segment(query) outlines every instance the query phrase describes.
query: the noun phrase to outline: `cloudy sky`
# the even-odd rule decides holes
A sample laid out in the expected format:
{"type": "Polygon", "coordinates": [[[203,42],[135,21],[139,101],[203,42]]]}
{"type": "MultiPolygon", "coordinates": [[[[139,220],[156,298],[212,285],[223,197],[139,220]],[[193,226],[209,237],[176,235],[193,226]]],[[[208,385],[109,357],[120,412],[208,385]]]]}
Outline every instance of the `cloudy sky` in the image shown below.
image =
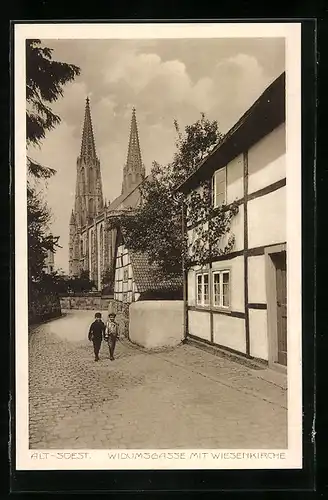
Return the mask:
{"type": "Polygon", "coordinates": [[[197,121],[203,111],[209,118],[218,120],[220,130],[224,133],[235,123],[261,93],[285,68],[285,48],[283,39],[238,39],[129,40],[42,40],[43,44],[53,49],[53,59],[75,64],[81,68],[81,75],[64,88],[64,96],[53,105],[53,109],[61,118],[61,124],[48,134],[40,150],[30,151],[32,157],[57,170],[57,174],[48,182],[47,199],[53,214],[52,232],[59,237],[63,248],[57,251],[55,258],[56,267],[68,272],[68,226],[70,214],[73,207],[76,175],[76,160],[79,153],[86,96],[90,97],[91,109],[97,153],[101,164],[104,196],[111,201],[120,194],[123,168],[127,152],[132,107],[136,106],[136,110],[143,161],[148,174],[154,160],[164,164],[172,159],[175,148],[174,118],[183,126],[197,121]]]}

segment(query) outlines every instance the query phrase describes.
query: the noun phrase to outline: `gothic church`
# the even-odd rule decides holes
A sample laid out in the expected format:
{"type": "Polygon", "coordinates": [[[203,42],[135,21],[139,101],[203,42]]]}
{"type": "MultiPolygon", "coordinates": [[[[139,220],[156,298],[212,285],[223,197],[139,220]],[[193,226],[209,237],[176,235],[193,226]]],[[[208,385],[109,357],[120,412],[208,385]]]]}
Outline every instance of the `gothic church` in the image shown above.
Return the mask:
{"type": "Polygon", "coordinates": [[[104,273],[112,269],[116,236],[116,230],[110,228],[109,220],[111,215],[127,209],[136,208],[141,201],[140,185],[145,177],[145,168],[142,162],[135,109],[133,109],[132,114],[129,143],[126,163],[123,169],[123,178],[121,194],[111,203],[104,203],[100,162],[97,155],[91,117],[90,102],[88,97],[86,103],[80,154],[77,159],[77,166],[75,200],[75,205],[70,217],[69,230],[69,276],[79,276],[82,271],[88,271],[90,279],[94,281],[98,290],[102,290],[104,273]]]}

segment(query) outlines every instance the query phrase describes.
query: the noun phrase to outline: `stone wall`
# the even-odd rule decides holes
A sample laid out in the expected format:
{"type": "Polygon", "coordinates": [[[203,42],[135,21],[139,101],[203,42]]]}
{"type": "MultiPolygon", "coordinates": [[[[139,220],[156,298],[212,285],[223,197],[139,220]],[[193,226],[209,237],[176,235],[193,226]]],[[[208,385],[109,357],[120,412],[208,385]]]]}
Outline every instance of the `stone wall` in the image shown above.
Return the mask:
{"type": "Polygon", "coordinates": [[[119,326],[119,330],[120,334],[129,337],[129,304],[118,301],[110,298],[108,306],[108,313],[114,312],[116,315],[116,321],[119,326]]]}
{"type": "Polygon", "coordinates": [[[99,311],[107,310],[111,299],[110,297],[103,296],[99,295],[76,295],[66,296],[60,297],[60,301],[62,309],[92,310],[99,311]]]}

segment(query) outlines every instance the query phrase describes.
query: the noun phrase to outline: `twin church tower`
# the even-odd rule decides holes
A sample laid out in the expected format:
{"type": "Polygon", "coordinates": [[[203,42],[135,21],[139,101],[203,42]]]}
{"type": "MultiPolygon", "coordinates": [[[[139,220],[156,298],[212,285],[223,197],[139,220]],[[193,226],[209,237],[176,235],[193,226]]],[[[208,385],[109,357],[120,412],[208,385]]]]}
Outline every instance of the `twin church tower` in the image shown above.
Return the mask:
{"type": "Polygon", "coordinates": [[[115,233],[108,224],[108,219],[113,211],[129,208],[136,208],[140,202],[140,192],[138,188],[145,177],[145,168],[142,162],[135,109],[133,109],[131,123],[127,157],[123,170],[123,178],[121,194],[113,202],[108,204],[104,202],[100,161],[97,155],[91,116],[90,102],[88,97],[86,103],[80,154],[77,159],[77,166],[75,200],[74,208],[71,214],[69,226],[69,275],[78,277],[82,271],[87,271],[99,290],[101,289],[104,274],[111,269],[115,242],[115,233]]]}

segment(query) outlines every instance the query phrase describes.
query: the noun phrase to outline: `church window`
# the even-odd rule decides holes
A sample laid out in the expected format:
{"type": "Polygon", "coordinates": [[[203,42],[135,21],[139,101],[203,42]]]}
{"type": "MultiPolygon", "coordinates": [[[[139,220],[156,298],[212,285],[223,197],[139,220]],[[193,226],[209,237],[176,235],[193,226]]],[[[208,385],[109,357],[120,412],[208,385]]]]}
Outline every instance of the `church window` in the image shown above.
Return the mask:
{"type": "Polygon", "coordinates": [[[85,170],[83,167],[81,171],[82,185],[83,185],[82,188],[82,192],[83,194],[84,190],[86,183],[85,174],[85,170]]]}
{"type": "Polygon", "coordinates": [[[94,171],[92,167],[90,167],[89,172],[89,193],[92,193],[93,187],[94,171]]]}
{"type": "Polygon", "coordinates": [[[100,229],[100,267],[102,270],[103,266],[103,227],[101,224],[100,229]]]}
{"type": "Polygon", "coordinates": [[[93,230],[91,230],[90,235],[90,241],[91,253],[93,253],[94,249],[94,237],[93,230]]]}
{"type": "Polygon", "coordinates": [[[93,215],[94,211],[94,202],[93,198],[90,198],[89,201],[89,215],[93,215]]]}

